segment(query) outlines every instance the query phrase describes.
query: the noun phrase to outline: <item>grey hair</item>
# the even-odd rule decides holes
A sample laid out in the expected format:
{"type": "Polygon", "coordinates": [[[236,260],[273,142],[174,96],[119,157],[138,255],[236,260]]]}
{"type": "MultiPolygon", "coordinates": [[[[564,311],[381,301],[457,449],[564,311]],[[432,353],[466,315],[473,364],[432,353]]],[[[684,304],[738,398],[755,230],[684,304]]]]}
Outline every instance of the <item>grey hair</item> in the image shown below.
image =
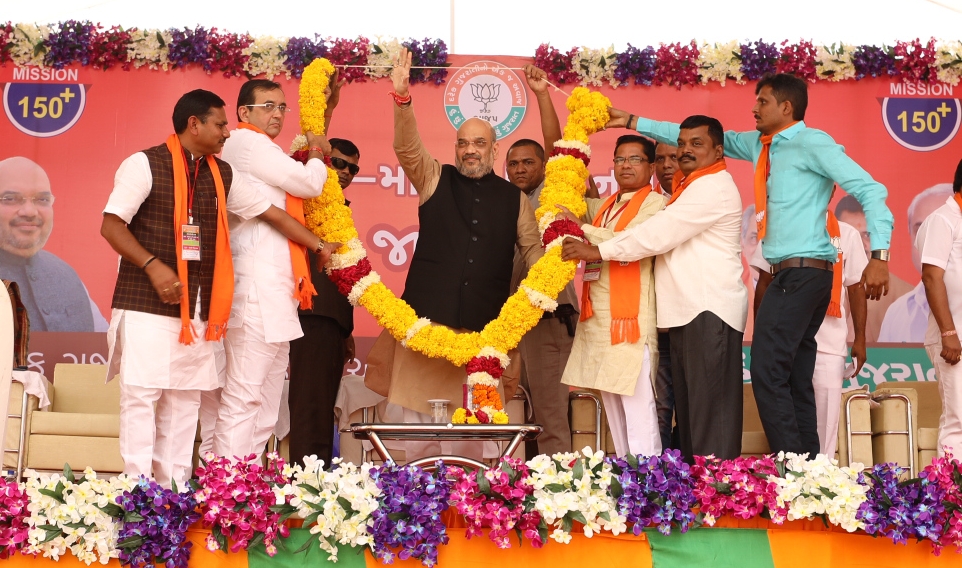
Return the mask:
{"type": "Polygon", "coordinates": [[[924,199],[928,197],[939,196],[943,195],[950,196],[953,194],[953,185],[950,183],[940,183],[924,190],[915,196],[911,202],[907,212],[907,214],[909,221],[909,230],[911,234],[911,222],[918,204],[924,199]]]}

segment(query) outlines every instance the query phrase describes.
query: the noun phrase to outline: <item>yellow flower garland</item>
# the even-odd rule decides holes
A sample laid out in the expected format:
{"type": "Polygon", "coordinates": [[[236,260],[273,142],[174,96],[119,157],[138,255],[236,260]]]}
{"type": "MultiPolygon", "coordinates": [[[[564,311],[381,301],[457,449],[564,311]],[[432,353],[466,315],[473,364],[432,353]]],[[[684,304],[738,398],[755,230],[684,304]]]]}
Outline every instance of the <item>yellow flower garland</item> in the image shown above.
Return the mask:
{"type": "MultiPolygon", "coordinates": [[[[439,325],[425,325],[408,338],[409,331],[420,321],[416,312],[378,280],[366,288],[357,300],[396,340],[403,341],[408,348],[433,358],[444,358],[457,366],[464,366],[487,346],[505,354],[516,347],[523,335],[540,321],[544,311],[532,303],[525,291],[521,288],[507,300],[496,319],[488,323],[481,332],[459,333],[439,325]]],[[[344,204],[344,197],[335,172],[331,169],[320,197],[304,201],[307,227],[324,241],[343,243],[337,254],[346,254],[350,249],[348,243],[359,238],[350,211],[344,204]]],[[[577,215],[586,213],[586,205],[583,197],[588,171],[583,162],[571,156],[559,156],[549,160],[537,215],[539,222],[548,214],[552,220],[558,211],[554,204],[564,205],[577,215]]],[[[608,119],[609,99],[579,86],[566,101],[570,112],[563,139],[587,144],[589,135],[603,128],[608,119]]],[[[317,59],[305,69],[300,87],[301,129],[305,132],[323,133],[326,100],[323,95],[334,67],[326,59],[317,59]]],[[[576,262],[561,260],[561,247],[549,248],[520,284],[554,300],[575,275],[576,262]]],[[[495,423],[507,423],[507,415],[501,412],[492,417],[495,423]]],[[[466,417],[467,423],[477,423],[477,418],[466,417]]]]}

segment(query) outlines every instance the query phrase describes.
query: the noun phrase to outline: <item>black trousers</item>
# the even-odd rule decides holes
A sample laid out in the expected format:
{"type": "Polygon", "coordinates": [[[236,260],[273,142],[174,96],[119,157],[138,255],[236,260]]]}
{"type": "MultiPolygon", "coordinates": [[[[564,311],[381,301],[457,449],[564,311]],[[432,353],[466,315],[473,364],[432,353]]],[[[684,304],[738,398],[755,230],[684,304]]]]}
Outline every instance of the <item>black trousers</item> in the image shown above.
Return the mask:
{"type": "Polygon", "coordinates": [[[753,389],[761,421],[772,452],[777,453],[781,451],[816,455],[820,447],[817,429],[817,415],[812,380],[815,364],[817,347],[815,337],[830,303],[833,275],[831,271],[815,268],[789,268],[777,273],[768,288],[756,315],[751,356],[751,372],[753,389]]]}
{"type": "Polygon", "coordinates": [[[688,463],[693,463],[693,456],[713,454],[720,459],[731,459],[740,456],[743,413],[742,376],[742,350],[743,332],[735,330],[713,313],[705,311],[684,326],[669,329],[672,376],[675,399],[675,407],[681,453],[688,463]]]}
{"type": "Polygon", "coordinates": [[[670,344],[669,332],[658,332],[658,352],[659,356],[657,373],[655,380],[656,408],[660,435],[663,449],[679,449],[679,435],[677,426],[673,426],[675,408],[674,391],[672,382],[670,344]]]}
{"type": "Polygon", "coordinates": [[[290,342],[290,365],[289,404],[291,424],[290,443],[291,462],[303,464],[303,456],[315,455],[329,467],[331,462],[335,429],[334,407],[344,368],[344,338],[342,329],[333,318],[314,315],[303,315],[299,317],[304,336],[290,342]]]}

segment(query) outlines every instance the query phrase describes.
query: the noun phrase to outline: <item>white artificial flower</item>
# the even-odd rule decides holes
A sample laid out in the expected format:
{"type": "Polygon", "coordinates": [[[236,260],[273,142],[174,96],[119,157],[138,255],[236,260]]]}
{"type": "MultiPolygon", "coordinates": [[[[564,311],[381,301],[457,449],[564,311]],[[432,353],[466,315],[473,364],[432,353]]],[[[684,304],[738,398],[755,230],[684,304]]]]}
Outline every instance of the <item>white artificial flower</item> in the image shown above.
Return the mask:
{"type": "Polygon", "coordinates": [[[716,81],[724,86],[728,78],[732,78],[739,84],[745,83],[741,69],[740,46],[739,41],[731,41],[726,43],[703,43],[699,49],[699,56],[697,61],[698,71],[702,84],[706,84],[710,81],[716,81]]]}
{"type": "Polygon", "coordinates": [[[817,73],[820,78],[835,82],[855,78],[856,70],[852,60],[854,46],[840,43],[827,46],[818,46],[815,57],[817,73]]]}
{"type": "Polygon", "coordinates": [[[284,53],[287,47],[288,38],[277,39],[271,36],[260,36],[253,39],[252,43],[241,51],[250,58],[245,65],[245,70],[250,76],[264,75],[269,80],[286,71],[285,64],[287,57],[284,53]]]}
{"type": "Polygon", "coordinates": [[[127,48],[127,62],[132,62],[135,68],[147,65],[151,70],[160,68],[166,71],[169,67],[168,57],[169,53],[169,46],[172,41],[172,35],[168,30],[148,29],[131,30],[131,40],[127,48]]]}
{"type": "Polygon", "coordinates": [[[618,87],[621,83],[613,77],[617,66],[617,54],[612,46],[601,49],[592,49],[582,46],[572,58],[572,69],[579,75],[581,86],[602,86],[604,82],[608,82],[611,87],[618,87]]]}

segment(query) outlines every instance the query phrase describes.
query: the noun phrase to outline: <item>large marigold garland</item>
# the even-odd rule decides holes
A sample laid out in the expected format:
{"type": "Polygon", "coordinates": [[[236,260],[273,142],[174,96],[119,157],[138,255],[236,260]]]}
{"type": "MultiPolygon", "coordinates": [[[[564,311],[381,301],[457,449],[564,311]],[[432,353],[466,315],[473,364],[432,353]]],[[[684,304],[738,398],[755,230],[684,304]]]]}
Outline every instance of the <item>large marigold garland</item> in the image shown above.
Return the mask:
{"type": "MultiPolygon", "coordinates": [[[[459,333],[419,317],[415,311],[386,287],[372,268],[354,225],[335,171],[331,170],[321,196],[304,202],[307,227],[325,241],[344,243],[326,265],[327,274],[353,305],[361,305],[397,340],[408,348],[433,358],[444,358],[458,366],[466,366],[467,377],[462,407],[455,411],[452,421],[456,423],[487,423],[506,424],[508,420],[496,388],[502,373],[509,363],[508,352],[516,347],[523,335],[538,323],[544,311],[553,311],[557,306],[556,297],[575,276],[576,262],[562,260],[560,244],[566,236],[582,237],[583,233],[576,224],[554,218],[558,211],[556,204],[565,206],[578,216],[586,212],[584,194],[589,157],[588,136],[602,128],[608,120],[610,101],[599,93],[576,87],[566,103],[570,113],[562,141],[558,142],[547,163],[545,184],[536,213],[546,253],[531,269],[516,293],[507,300],[496,319],[488,323],[481,332],[459,333]]],[[[323,95],[334,67],[325,59],[317,59],[305,68],[300,88],[301,127],[303,132],[323,133],[326,101],[323,95]]],[[[303,151],[304,143],[299,137],[294,147],[303,151]]]]}

